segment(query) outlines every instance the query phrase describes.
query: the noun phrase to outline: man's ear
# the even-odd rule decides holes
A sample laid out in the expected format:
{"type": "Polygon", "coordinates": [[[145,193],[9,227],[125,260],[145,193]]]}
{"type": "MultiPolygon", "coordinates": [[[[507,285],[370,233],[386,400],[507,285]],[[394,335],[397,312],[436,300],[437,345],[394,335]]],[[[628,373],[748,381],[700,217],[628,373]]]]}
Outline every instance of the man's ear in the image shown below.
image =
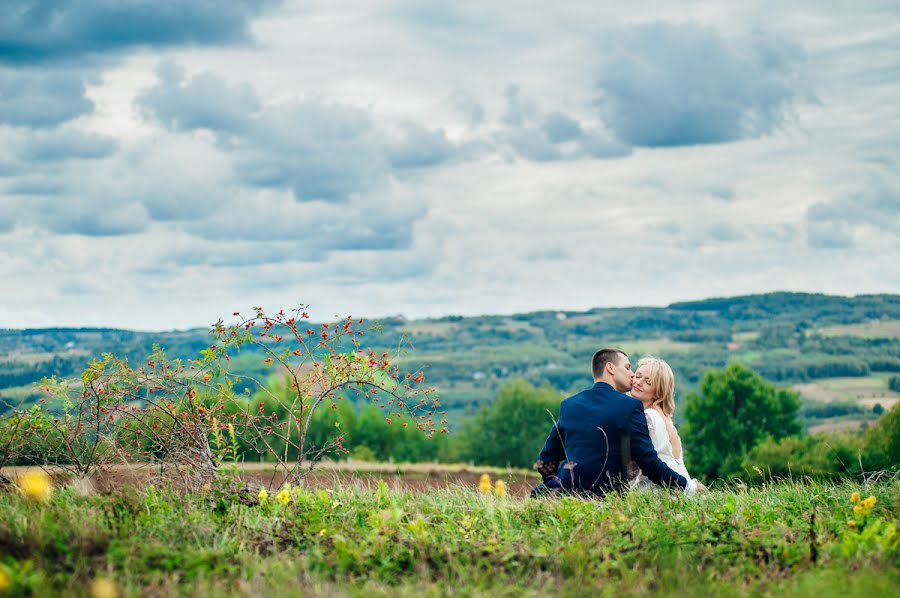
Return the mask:
{"type": "Polygon", "coordinates": [[[615,373],[614,366],[612,362],[607,362],[605,366],[606,372],[610,374],[610,375],[614,375],[615,373]]]}

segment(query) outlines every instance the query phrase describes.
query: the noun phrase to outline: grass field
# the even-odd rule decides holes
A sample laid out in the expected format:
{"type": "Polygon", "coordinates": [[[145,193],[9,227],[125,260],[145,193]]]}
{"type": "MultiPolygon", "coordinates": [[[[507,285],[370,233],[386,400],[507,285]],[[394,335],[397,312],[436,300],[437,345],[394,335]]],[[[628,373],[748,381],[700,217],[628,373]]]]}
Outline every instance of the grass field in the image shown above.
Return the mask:
{"type": "Polygon", "coordinates": [[[876,374],[866,377],[842,377],[821,379],[811,383],[797,384],[793,386],[803,397],[812,400],[825,402],[836,401],[849,401],[858,402],[870,407],[879,402],[887,410],[900,400],[900,393],[892,391],[888,388],[887,375],[881,374],[876,374]]]}
{"type": "Polygon", "coordinates": [[[855,336],[869,338],[893,338],[900,337],[900,320],[873,320],[868,322],[856,324],[824,327],[816,331],[825,336],[855,336]]]}
{"type": "Polygon", "coordinates": [[[604,596],[639,595],[720,596],[752,595],[829,596],[891,596],[900,582],[899,480],[884,480],[871,485],[775,484],[759,489],[731,488],[691,500],[662,493],[614,495],[598,501],[561,498],[540,500],[483,494],[464,486],[420,492],[391,490],[383,483],[340,485],[325,489],[298,489],[260,501],[254,491],[234,494],[213,488],[187,495],[153,487],[126,486],[109,495],[82,496],[70,489],[58,489],[47,503],[27,501],[15,491],[0,492],[0,581],[11,595],[85,595],[93,588],[147,596],[336,596],[507,596],[540,595],[604,596]],[[876,503],[867,514],[853,511],[852,492],[875,496],[876,503]]]}

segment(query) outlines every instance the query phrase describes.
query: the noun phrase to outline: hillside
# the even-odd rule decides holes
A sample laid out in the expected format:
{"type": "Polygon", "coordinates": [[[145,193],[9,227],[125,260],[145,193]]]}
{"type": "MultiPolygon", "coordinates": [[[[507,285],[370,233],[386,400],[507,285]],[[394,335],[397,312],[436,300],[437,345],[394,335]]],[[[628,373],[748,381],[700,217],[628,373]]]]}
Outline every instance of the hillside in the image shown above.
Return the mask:
{"type": "MultiPolygon", "coordinates": [[[[900,372],[900,295],[864,295],[853,297],[781,292],[671,304],[666,307],[599,308],[586,311],[545,311],[505,316],[451,317],[420,320],[389,318],[380,321],[381,331],[367,338],[381,348],[406,347],[405,366],[410,369],[425,368],[429,379],[440,390],[443,403],[454,416],[464,414],[493,399],[500,384],[519,376],[533,383],[547,383],[565,393],[590,383],[588,364],[591,354],[602,346],[618,346],[629,352],[633,360],[648,353],[668,360],[676,371],[679,398],[695,386],[705,371],[735,361],[745,363],[771,381],[794,385],[808,401],[805,412],[812,424],[828,426],[865,419],[871,411],[891,406],[900,396],[887,388],[890,377],[900,372]]],[[[97,328],[85,329],[54,328],[0,331],[0,397],[10,405],[26,404],[36,398],[32,385],[46,375],[69,376],[79,373],[89,359],[110,351],[140,361],[158,344],[174,357],[193,358],[210,342],[207,330],[149,333],[97,328]]],[[[244,373],[265,377],[266,373],[256,356],[244,353],[235,360],[244,373]]]]}

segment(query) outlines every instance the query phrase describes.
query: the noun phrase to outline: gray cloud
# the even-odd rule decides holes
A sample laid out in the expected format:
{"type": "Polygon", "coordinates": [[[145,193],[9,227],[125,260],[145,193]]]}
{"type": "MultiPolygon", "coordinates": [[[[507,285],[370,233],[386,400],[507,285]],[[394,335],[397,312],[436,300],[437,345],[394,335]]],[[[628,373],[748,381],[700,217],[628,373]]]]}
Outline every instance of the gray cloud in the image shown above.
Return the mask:
{"type": "Polygon", "coordinates": [[[542,128],[547,138],[550,142],[555,144],[580,139],[583,134],[581,126],[577,121],[566,115],[559,112],[552,112],[545,116],[542,128]]]}
{"type": "Polygon", "coordinates": [[[116,150],[118,144],[115,139],[101,135],[87,133],[69,129],[56,129],[51,131],[34,133],[28,136],[19,150],[19,157],[25,161],[34,162],[51,162],[72,159],[97,159],[109,156],[116,150]]]}
{"type": "Polygon", "coordinates": [[[247,85],[230,85],[217,75],[205,73],[186,79],[182,70],[165,63],[160,69],[160,83],[139,96],[137,102],[144,114],[174,131],[209,130],[216,134],[219,145],[233,153],[237,178],[245,184],[256,187],[290,189],[299,201],[345,201],[352,193],[371,190],[386,183],[394,169],[418,168],[438,165],[454,156],[459,149],[451,144],[442,130],[432,130],[411,122],[401,123],[396,132],[378,126],[368,111],[315,98],[296,100],[261,107],[256,93],[247,85]]]}
{"type": "Polygon", "coordinates": [[[54,196],[64,194],[65,189],[65,185],[58,180],[45,178],[30,178],[21,178],[12,182],[3,189],[4,193],[11,195],[54,196]]]}
{"type": "Polygon", "coordinates": [[[451,101],[456,111],[463,115],[470,126],[476,126],[482,124],[485,119],[485,111],[483,106],[472,95],[461,89],[457,88],[452,94],[451,101]]]}
{"type": "Polygon", "coordinates": [[[522,255],[522,259],[528,262],[549,261],[557,262],[558,261],[568,261],[572,259],[571,255],[564,247],[558,246],[546,246],[548,247],[537,248],[527,251],[522,255]]]}
{"type": "Polygon", "coordinates": [[[506,111],[502,121],[506,126],[496,137],[496,142],[501,146],[508,146],[517,155],[530,161],[543,162],[589,157],[596,158],[614,158],[630,154],[631,149],[610,138],[603,131],[585,126],[572,116],[558,111],[554,111],[544,115],[534,101],[522,95],[518,87],[510,84],[505,93],[506,111]]]}
{"type": "Polygon", "coordinates": [[[208,129],[215,132],[236,133],[247,130],[252,115],[260,109],[260,101],[254,89],[247,84],[230,86],[220,77],[207,73],[201,73],[186,81],[184,69],[170,61],[162,62],[157,70],[160,84],[142,92],[137,99],[137,104],[144,114],[155,118],[172,131],[189,131],[197,129],[208,129]]]}
{"type": "Polygon", "coordinates": [[[846,249],[854,246],[854,239],[849,226],[844,222],[809,222],[806,226],[806,235],[807,243],[811,248],[818,249],[846,249]]]}
{"type": "Polygon", "coordinates": [[[53,61],[70,61],[86,55],[97,55],[144,46],[205,45],[231,44],[249,41],[249,21],[275,2],[270,0],[231,0],[225,3],[214,0],[169,0],[162,2],[151,0],[5,0],[0,10],[0,62],[19,64],[53,61]]]}
{"type": "Polygon", "coordinates": [[[730,186],[720,185],[712,185],[706,188],[706,192],[711,196],[717,199],[727,202],[733,201],[736,197],[736,192],[734,188],[730,186]]]}
{"type": "Polygon", "coordinates": [[[652,24],[633,26],[617,37],[619,51],[601,67],[596,86],[600,94],[597,104],[605,121],[622,141],[631,145],[652,147],[720,143],[761,136],[782,125],[799,93],[794,75],[802,56],[800,49],[779,40],[759,34],[747,39],[726,39],[715,29],[694,24],[676,25],[661,22],[652,24]]]}
{"type": "Polygon", "coordinates": [[[93,103],[85,97],[85,86],[82,75],[77,72],[70,72],[51,69],[38,69],[24,71],[0,67],[0,123],[16,126],[39,127],[52,127],[93,111],[93,103]]]}
{"type": "Polygon", "coordinates": [[[73,201],[46,203],[52,210],[49,224],[54,232],[62,234],[74,234],[92,237],[102,237],[132,234],[146,230],[148,223],[146,210],[137,202],[123,202],[111,199],[104,205],[99,205],[91,198],[78,198],[73,201]]]}
{"type": "Polygon", "coordinates": [[[716,241],[725,242],[734,241],[742,239],[744,235],[728,222],[721,221],[719,222],[714,222],[707,227],[707,232],[710,237],[716,241]]]}
{"type": "Polygon", "coordinates": [[[900,185],[894,175],[884,174],[871,175],[859,191],[844,194],[833,200],[818,202],[809,207],[806,213],[806,230],[808,243],[811,247],[829,249],[850,247],[854,244],[855,230],[862,226],[869,226],[880,231],[900,236],[900,185]]]}
{"type": "Polygon", "coordinates": [[[458,150],[447,138],[443,130],[429,130],[413,122],[407,121],[401,124],[399,134],[396,138],[387,142],[386,149],[388,158],[393,166],[399,168],[415,168],[433,166],[449,160],[458,150]]]}

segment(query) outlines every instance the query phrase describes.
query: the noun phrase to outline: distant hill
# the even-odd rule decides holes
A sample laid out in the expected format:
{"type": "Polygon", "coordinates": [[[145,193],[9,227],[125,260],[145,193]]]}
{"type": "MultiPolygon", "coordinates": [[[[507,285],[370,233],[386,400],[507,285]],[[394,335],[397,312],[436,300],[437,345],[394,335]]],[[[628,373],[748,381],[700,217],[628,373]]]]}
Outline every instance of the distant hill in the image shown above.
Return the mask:
{"type": "MultiPolygon", "coordinates": [[[[565,393],[590,383],[588,362],[593,352],[604,345],[622,347],[634,358],[650,353],[668,360],[676,371],[679,396],[696,385],[705,370],[735,361],[746,363],[771,381],[795,384],[839,377],[866,378],[900,371],[900,295],[862,295],[854,297],[780,292],[676,303],[666,307],[597,308],[585,311],[543,311],[503,316],[495,315],[409,320],[400,317],[381,319],[382,331],[369,339],[380,348],[409,347],[403,364],[410,369],[425,368],[429,380],[438,387],[447,409],[461,414],[493,399],[501,382],[520,376],[534,383],[547,383],[565,393]]],[[[45,329],[0,330],[0,397],[14,404],[35,399],[30,385],[47,375],[70,376],[79,373],[90,359],[110,351],[137,361],[145,358],[157,343],[173,357],[195,357],[211,341],[207,329],[150,333],[100,328],[49,328],[45,329]]],[[[266,375],[257,357],[245,353],[236,363],[248,373],[266,375]]]]}

